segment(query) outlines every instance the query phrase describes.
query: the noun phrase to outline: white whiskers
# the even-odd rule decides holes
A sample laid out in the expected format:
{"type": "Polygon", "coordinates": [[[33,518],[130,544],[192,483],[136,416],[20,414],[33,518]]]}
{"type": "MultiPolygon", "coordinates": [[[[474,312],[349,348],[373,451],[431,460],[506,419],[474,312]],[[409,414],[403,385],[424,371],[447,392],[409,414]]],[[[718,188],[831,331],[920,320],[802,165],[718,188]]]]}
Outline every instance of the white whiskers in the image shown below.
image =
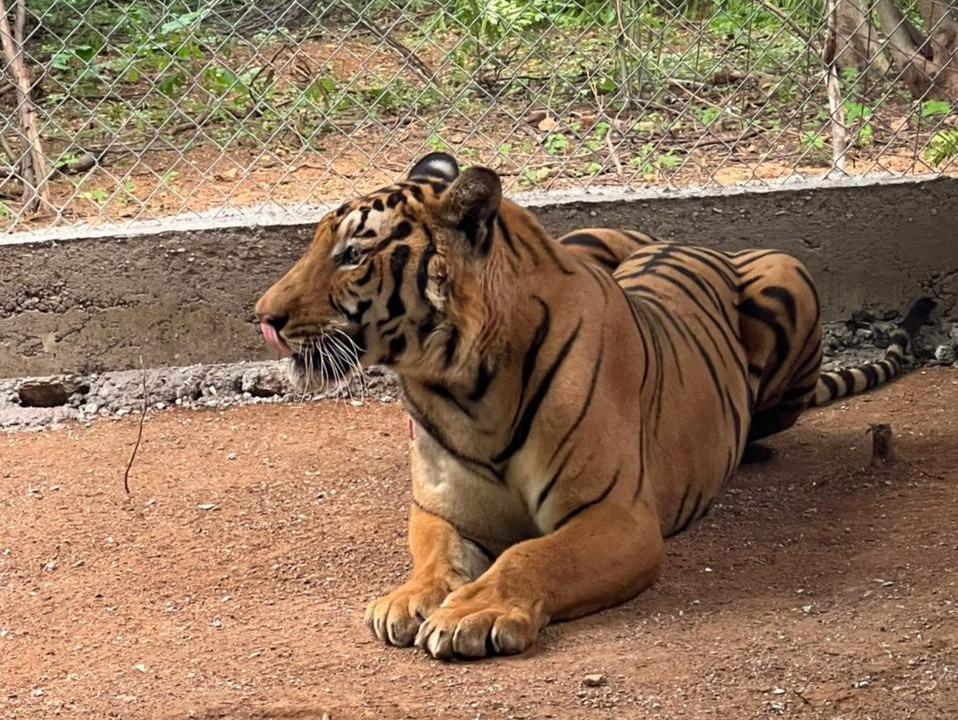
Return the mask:
{"type": "Polygon", "coordinates": [[[302,365],[300,373],[291,368],[291,376],[294,380],[300,400],[306,400],[310,394],[324,393],[325,397],[335,400],[348,400],[354,404],[365,400],[368,390],[367,380],[360,361],[363,350],[347,333],[338,328],[330,328],[319,333],[300,345],[297,355],[302,365]],[[350,380],[356,378],[355,387],[350,380]]]}

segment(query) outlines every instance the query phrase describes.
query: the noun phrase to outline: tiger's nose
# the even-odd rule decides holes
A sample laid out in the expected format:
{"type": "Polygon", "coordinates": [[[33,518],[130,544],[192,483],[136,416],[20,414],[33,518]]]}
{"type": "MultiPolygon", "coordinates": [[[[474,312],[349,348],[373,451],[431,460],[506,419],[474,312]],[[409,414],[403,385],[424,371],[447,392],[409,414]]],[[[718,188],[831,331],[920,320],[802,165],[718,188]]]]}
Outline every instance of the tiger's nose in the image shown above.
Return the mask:
{"type": "Polygon", "coordinates": [[[291,349],[284,339],[280,336],[279,332],[288,321],[288,315],[279,316],[275,316],[267,314],[263,314],[258,317],[260,321],[260,327],[263,337],[267,344],[282,357],[290,357],[293,353],[291,349]]]}
{"type": "Polygon", "coordinates": [[[272,327],[277,332],[281,331],[282,329],[287,323],[289,319],[289,315],[258,314],[258,320],[260,324],[266,324],[272,327]]]}

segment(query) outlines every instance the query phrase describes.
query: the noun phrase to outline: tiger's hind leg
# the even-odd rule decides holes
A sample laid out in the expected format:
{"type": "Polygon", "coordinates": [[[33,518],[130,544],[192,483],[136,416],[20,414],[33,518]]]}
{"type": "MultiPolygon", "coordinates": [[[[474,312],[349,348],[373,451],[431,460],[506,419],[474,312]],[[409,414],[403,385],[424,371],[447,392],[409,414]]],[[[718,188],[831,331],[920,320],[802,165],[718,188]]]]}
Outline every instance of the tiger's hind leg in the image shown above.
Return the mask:
{"type": "Polygon", "coordinates": [[[781,404],[767,410],[760,411],[753,416],[749,430],[747,441],[749,444],[785,430],[793,426],[812,398],[810,393],[803,401],[795,404],[781,404]]]}
{"type": "Polygon", "coordinates": [[[799,388],[797,397],[786,394],[785,399],[777,405],[769,409],[760,411],[752,417],[745,448],[740,464],[754,464],[766,462],[772,459],[774,452],[772,448],[758,441],[783,431],[793,426],[802,413],[808,406],[814,394],[814,388],[810,391],[806,388],[799,388]]]}
{"type": "Polygon", "coordinates": [[[822,354],[818,296],[810,277],[798,260],[784,253],[765,251],[754,251],[735,256],[733,263],[740,274],[740,296],[738,305],[740,329],[748,360],[749,383],[752,395],[752,416],[747,442],[751,443],[790,428],[813,399],[820,370],[822,354]]]}
{"type": "Polygon", "coordinates": [[[461,536],[454,526],[441,518],[415,505],[411,509],[409,533],[409,543],[413,561],[413,570],[409,580],[386,595],[371,602],[366,611],[366,623],[377,638],[392,645],[403,646],[411,645],[422,622],[437,608],[450,593],[481,574],[492,561],[480,547],[473,542],[461,536]]]}
{"type": "Polygon", "coordinates": [[[770,461],[774,458],[775,452],[773,448],[761,442],[751,442],[745,446],[742,457],[740,461],[740,465],[762,464],[770,461]]]}

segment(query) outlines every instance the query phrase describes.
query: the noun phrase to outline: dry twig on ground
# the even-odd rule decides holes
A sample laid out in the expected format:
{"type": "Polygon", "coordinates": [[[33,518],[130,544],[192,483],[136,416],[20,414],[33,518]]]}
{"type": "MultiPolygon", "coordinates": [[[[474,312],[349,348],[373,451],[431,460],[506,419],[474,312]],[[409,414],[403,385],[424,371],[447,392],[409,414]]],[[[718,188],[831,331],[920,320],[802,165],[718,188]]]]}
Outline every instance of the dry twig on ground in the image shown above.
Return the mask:
{"type": "Polygon", "coordinates": [[[146,372],[143,368],[142,357],[140,363],[142,378],[142,399],[141,414],[139,419],[137,436],[135,444],[124,472],[123,480],[125,493],[130,495],[129,482],[129,474],[135,460],[142,438],[143,430],[145,419],[148,409],[148,391],[146,379],[146,372]]]}

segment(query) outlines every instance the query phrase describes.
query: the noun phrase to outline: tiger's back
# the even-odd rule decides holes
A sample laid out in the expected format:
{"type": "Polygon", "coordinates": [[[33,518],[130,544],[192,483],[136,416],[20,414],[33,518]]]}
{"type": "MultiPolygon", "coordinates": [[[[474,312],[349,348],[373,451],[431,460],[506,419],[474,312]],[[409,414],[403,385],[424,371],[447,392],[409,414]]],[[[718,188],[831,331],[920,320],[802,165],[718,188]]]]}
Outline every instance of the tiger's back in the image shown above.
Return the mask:
{"type": "Polygon", "coordinates": [[[652,475],[674,475],[656,487],[657,503],[664,536],[679,532],[701,517],[735,471],[748,440],[791,425],[813,396],[822,360],[818,296],[801,262],[782,252],[764,250],[726,253],[703,247],[664,243],[639,233],[600,229],[578,231],[563,238],[559,242],[610,270],[635,307],[637,329],[650,358],[638,388],[639,395],[650,394],[651,402],[645,425],[654,428],[655,443],[641,452],[655,466],[652,475]],[[689,462],[675,463],[678,455],[688,456],[689,462]]]}
{"type": "MultiPolygon", "coordinates": [[[[685,308],[699,326],[698,339],[684,331],[677,334],[691,353],[685,357],[721,358],[722,367],[708,368],[713,377],[733,369],[747,377],[749,421],[747,443],[789,428],[807,407],[823,405],[846,396],[872,389],[898,376],[911,340],[936,306],[930,298],[920,298],[910,308],[881,360],[828,372],[821,372],[822,352],[819,296],[807,269],[792,255],[763,248],[728,253],[705,247],[664,243],[643,232],[593,228],[568,233],[558,241],[576,254],[610,271],[634,300],[637,307],[685,308]],[[744,352],[744,364],[730,361],[738,344],[744,352]]],[[[733,433],[738,426],[734,421],[728,424],[733,433]]]]}

